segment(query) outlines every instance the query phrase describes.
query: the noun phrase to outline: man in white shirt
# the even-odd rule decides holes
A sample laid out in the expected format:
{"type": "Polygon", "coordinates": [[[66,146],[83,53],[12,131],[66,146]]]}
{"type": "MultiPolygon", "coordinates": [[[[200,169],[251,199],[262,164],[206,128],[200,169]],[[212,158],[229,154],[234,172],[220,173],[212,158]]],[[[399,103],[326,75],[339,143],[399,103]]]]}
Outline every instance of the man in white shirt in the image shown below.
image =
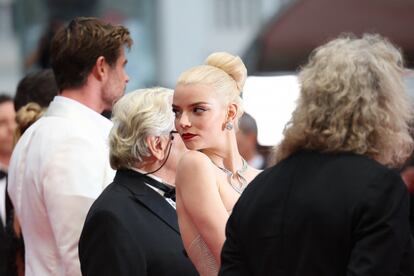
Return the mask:
{"type": "Polygon", "coordinates": [[[59,94],[51,103],[46,114],[30,127],[22,136],[14,149],[9,170],[9,193],[20,221],[25,241],[26,265],[26,275],[81,275],[77,247],[80,234],[86,215],[92,203],[112,180],[115,172],[109,166],[107,139],[112,123],[99,114],[107,109],[111,109],[113,103],[123,95],[128,78],[124,70],[126,60],[124,51],[125,46],[129,48],[132,43],[129,32],[125,27],[108,24],[94,18],[77,18],[56,33],[51,45],[51,63],[59,90],[59,94]]]}

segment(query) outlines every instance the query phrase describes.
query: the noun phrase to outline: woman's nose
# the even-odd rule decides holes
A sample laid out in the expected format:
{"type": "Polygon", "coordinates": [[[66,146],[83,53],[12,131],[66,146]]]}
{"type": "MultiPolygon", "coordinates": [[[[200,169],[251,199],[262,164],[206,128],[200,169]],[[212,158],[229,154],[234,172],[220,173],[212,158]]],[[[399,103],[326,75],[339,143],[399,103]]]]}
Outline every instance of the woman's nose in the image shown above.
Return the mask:
{"type": "Polygon", "coordinates": [[[179,123],[182,128],[186,128],[191,126],[191,123],[188,116],[185,112],[183,112],[180,117],[179,119],[179,123]]]}

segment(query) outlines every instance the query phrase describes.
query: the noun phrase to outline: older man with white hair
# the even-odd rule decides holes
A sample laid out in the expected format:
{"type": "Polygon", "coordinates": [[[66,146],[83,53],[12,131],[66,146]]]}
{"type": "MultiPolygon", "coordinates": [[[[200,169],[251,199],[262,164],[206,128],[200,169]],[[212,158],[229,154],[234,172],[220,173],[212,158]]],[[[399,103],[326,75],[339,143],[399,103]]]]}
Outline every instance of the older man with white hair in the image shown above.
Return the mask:
{"type": "Polygon", "coordinates": [[[82,275],[172,275],[198,275],[190,261],[185,255],[180,235],[175,208],[175,192],[174,187],[176,164],[186,149],[180,137],[174,137],[174,116],[171,106],[173,91],[163,88],[153,88],[134,91],[127,94],[116,103],[113,110],[113,127],[110,134],[110,160],[112,168],[117,170],[114,182],[108,186],[93,204],[88,214],[79,243],[79,252],[82,275]]]}

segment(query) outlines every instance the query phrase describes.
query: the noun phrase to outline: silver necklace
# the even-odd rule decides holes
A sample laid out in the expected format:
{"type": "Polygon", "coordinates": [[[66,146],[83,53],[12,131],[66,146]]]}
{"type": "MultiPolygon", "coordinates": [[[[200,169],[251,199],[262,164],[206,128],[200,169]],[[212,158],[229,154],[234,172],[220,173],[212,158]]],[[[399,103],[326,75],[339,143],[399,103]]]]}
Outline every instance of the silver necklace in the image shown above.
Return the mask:
{"type": "Polygon", "coordinates": [[[242,157],[242,166],[239,170],[238,168],[235,173],[234,173],[227,169],[219,166],[213,162],[214,165],[224,172],[227,176],[227,180],[230,185],[236,192],[240,194],[244,191],[247,186],[248,183],[246,178],[242,175],[247,169],[247,163],[242,157]],[[234,185],[233,180],[234,176],[237,181],[239,185],[234,185]]]}

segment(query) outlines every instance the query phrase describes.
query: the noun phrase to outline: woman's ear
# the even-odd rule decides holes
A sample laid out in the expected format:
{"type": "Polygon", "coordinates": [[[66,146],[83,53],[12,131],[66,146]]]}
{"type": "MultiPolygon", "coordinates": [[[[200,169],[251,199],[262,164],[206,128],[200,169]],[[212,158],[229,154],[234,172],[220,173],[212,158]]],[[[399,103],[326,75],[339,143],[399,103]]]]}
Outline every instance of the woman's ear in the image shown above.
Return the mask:
{"type": "Polygon", "coordinates": [[[150,152],[152,156],[156,158],[158,160],[163,160],[165,156],[165,149],[168,144],[168,142],[161,136],[155,136],[151,135],[146,138],[147,145],[150,152]]]}
{"type": "Polygon", "coordinates": [[[232,122],[236,119],[238,110],[238,105],[235,103],[230,103],[228,106],[227,111],[227,115],[226,122],[232,122]]]}
{"type": "Polygon", "coordinates": [[[227,113],[225,121],[223,125],[223,130],[225,129],[229,131],[233,130],[233,129],[237,124],[234,122],[237,116],[238,107],[237,104],[233,103],[230,103],[227,108],[227,113]]]}

